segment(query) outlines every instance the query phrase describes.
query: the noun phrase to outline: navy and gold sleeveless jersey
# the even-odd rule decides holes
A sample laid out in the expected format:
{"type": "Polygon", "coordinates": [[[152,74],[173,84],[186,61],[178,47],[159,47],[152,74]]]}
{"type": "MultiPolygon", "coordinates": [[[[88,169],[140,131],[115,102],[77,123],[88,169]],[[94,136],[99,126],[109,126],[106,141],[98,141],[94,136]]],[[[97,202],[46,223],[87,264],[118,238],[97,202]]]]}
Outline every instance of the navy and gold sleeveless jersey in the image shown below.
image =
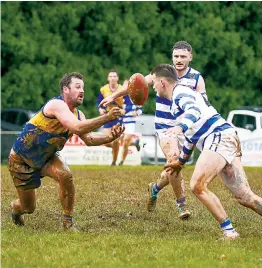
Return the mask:
{"type": "MultiPolygon", "coordinates": [[[[66,142],[73,134],[66,128],[54,117],[49,117],[44,114],[43,110],[46,104],[31,118],[31,119],[25,126],[14,144],[13,149],[17,154],[21,155],[30,167],[40,168],[58,151],[62,150],[66,142]]],[[[80,120],[80,115],[78,109],[75,108],[73,112],[76,117],[80,120]]],[[[62,95],[52,99],[57,99],[63,101],[62,95]]]]}
{"type": "MultiPolygon", "coordinates": [[[[114,92],[112,91],[111,90],[109,86],[109,84],[107,84],[100,88],[100,93],[97,99],[97,107],[102,100],[108,96],[112,95],[115,92],[120,90],[122,87],[123,86],[119,84],[117,88],[114,92]]],[[[115,99],[112,103],[107,106],[106,109],[107,112],[111,110],[114,106],[115,107],[123,108],[123,97],[118,97],[120,98],[115,99]]]]}

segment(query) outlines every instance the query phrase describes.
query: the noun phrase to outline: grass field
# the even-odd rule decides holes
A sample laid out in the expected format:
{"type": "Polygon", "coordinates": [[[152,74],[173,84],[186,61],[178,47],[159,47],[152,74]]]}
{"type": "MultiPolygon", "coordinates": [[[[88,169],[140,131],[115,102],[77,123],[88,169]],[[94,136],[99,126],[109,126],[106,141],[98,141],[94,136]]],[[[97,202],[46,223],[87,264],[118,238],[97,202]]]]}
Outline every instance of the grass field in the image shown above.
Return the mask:
{"type": "MultiPolygon", "coordinates": [[[[146,166],[140,167],[99,167],[95,166],[77,167],[72,167],[76,186],[75,221],[83,232],[77,234],[61,232],[59,220],[56,215],[61,210],[58,195],[58,186],[49,178],[44,178],[42,186],[37,192],[37,208],[34,214],[25,216],[26,226],[21,228],[14,226],[11,222],[8,214],[10,201],[16,198],[16,193],[10,176],[6,167],[2,165],[2,238],[1,251],[2,267],[140,267],[256,267],[262,267],[262,217],[250,210],[239,205],[217,178],[209,187],[217,193],[241,236],[239,240],[222,242],[217,240],[222,234],[217,223],[203,206],[189,191],[189,180],[194,167],[187,167],[184,171],[187,189],[188,203],[193,217],[188,221],[184,222],[178,219],[177,211],[172,191],[170,186],[166,187],[160,194],[156,213],[149,214],[145,208],[148,183],[157,179],[162,169],[161,167],[146,166]]],[[[262,196],[262,168],[246,168],[251,187],[258,195],[262,196]]]]}

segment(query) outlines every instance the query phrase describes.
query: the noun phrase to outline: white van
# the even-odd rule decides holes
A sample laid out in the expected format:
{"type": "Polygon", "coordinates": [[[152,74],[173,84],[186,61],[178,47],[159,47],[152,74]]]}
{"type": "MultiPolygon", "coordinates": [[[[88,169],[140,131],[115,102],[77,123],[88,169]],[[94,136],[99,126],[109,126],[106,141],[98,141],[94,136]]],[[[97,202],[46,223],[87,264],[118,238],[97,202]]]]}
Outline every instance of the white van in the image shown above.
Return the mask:
{"type": "Polygon", "coordinates": [[[262,132],[262,107],[248,106],[243,106],[245,107],[240,107],[234,110],[230,111],[227,120],[229,123],[233,124],[236,129],[237,129],[240,140],[244,138],[250,137],[250,135],[255,136],[262,132]]]}
{"type": "Polygon", "coordinates": [[[248,107],[241,107],[237,109],[230,112],[228,116],[227,121],[233,125],[236,129],[238,133],[241,142],[242,154],[241,161],[244,166],[262,166],[262,107],[246,106],[248,107]]]}

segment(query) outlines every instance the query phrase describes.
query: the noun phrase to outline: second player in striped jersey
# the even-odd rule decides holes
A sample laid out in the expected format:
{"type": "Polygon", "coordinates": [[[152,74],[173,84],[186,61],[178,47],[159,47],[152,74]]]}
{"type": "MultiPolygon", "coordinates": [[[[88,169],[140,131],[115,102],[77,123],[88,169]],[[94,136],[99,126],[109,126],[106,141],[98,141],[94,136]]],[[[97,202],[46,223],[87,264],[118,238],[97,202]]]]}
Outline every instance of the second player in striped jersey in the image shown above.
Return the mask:
{"type": "MultiPolygon", "coordinates": [[[[177,41],[173,47],[172,53],[173,65],[179,78],[180,83],[186,85],[202,94],[207,102],[207,99],[204,80],[200,73],[189,66],[189,65],[193,58],[191,45],[184,41],[177,41]]],[[[153,182],[149,184],[149,194],[147,204],[147,209],[150,213],[155,210],[157,200],[159,191],[170,183],[172,186],[175,195],[179,213],[179,218],[183,219],[187,219],[190,217],[190,213],[186,207],[186,200],[184,182],[181,172],[174,173],[172,174],[168,173],[164,170],[161,174],[160,178],[155,183],[153,182]]],[[[164,134],[164,130],[175,126],[176,120],[170,112],[169,108],[171,103],[168,99],[158,96],[156,96],[155,128],[158,136],[161,148],[168,161],[172,160],[175,156],[171,150],[174,140],[164,134]]],[[[116,98],[127,94],[127,84],[124,84],[121,90],[104,99],[99,105],[106,105],[113,102],[116,98]]],[[[153,85],[152,76],[153,75],[149,74],[145,77],[148,85],[153,85]]],[[[182,145],[184,141],[184,136],[181,134],[180,141],[182,145]]]]}
{"type": "Polygon", "coordinates": [[[191,148],[197,146],[201,153],[196,164],[190,183],[191,190],[196,196],[206,207],[219,223],[224,234],[223,239],[233,239],[239,236],[232,224],[218,197],[208,189],[208,184],[218,175],[220,175],[224,184],[232,193],[239,203],[250,208],[262,216],[262,198],[258,196],[250,189],[245,172],[241,164],[241,148],[239,139],[236,131],[230,124],[225,121],[212,105],[206,103],[202,95],[189,88],[178,83],[175,68],[167,64],[163,64],[155,67],[152,72],[153,78],[154,88],[159,96],[167,98],[172,102],[171,107],[171,112],[177,120],[177,125],[166,130],[165,134],[170,136],[176,142],[173,149],[175,153],[179,155],[179,158],[166,165],[166,172],[180,171],[183,165],[191,152],[191,148]],[[178,143],[181,133],[186,137],[186,142],[180,155],[178,143]]]}

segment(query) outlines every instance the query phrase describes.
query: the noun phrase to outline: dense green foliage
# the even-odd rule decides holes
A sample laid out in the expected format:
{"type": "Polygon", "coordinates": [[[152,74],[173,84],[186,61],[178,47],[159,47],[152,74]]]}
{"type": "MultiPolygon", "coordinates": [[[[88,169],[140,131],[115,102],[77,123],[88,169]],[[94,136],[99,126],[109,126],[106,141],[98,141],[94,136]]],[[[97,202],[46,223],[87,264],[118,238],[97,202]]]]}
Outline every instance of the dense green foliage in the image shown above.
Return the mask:
{"type": "MultiPolygon", "coordinates": [[[[262,98],[260,90],[262,86],[262,35],[262,2],[257,2],[2,2],[2,108],[11,107],[20,107],[37,109],[49,98],[59,94],[59,80],[65,72],[77,71],[84,74],[86,91],[84,104],[81,109],[90,117],[96,114],[95,100],[101,86],[105,84],[108,70],[114,68],[118,70],[122,81],[135,72],[146,74],[158,63],[171,63],[171,49],[174,43],[179,40],[187,40],[193,47],[194,59],[192,66],[201,72],[204,76],[210,101],[225,116],[229,110],[240,105],[261,105],[262,98]]],[[[154,93],[152,89],[149,100],[145,106],[145,113],[154,113],[154,93]]]]}

